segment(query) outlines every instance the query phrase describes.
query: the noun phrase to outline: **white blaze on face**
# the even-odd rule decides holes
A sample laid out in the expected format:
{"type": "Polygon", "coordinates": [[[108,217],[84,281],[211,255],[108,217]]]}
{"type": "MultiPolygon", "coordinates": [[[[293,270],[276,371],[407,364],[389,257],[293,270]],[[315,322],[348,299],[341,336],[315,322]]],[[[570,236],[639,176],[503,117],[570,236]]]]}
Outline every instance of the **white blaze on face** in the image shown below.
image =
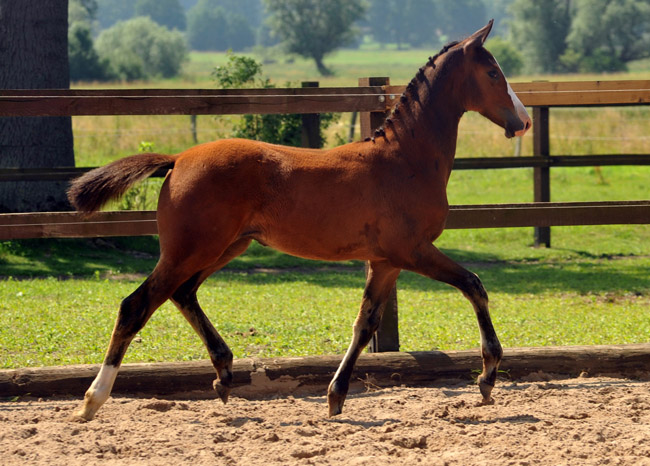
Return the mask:
{"type": "MultiPolygon", "coordinates": [[[[515,93],[512,89],[510,85],[506,80],[507,87],[508,93],[511,98],[513,105],[518,116],[523,123],[524,124],[524,128],[516,132],[514,136],[523,136],[528,130],[532,126],[532,122],[529,115],[521,102],[515,93]]],[[[499,66],[497,61],[497,66],[501,67],[499,66]]]]}

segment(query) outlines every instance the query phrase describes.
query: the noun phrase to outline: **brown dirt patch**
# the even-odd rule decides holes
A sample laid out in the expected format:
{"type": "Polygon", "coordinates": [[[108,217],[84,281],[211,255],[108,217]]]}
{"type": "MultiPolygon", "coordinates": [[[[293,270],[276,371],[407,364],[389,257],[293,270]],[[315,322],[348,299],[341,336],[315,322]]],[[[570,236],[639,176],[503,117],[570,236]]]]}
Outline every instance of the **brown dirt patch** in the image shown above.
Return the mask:
{"type": "Polygon", "coordinates": [[[174,465],[185,464],[246,465],[342,464],[353,465],[401,464],[460,465],[490,464],[511,465],[609,464],[624,465],[650,465],[650,382],[601,377],[546,381],[533,377],[526,380],[501,383],[495,390],[496,405],[478,407],[479,395],[476,386],[460,381],[443,386],[387,388],[350,395],[343,415],[328,420],[325,398],[309,396],[251,400],[235,397],[225,406],[216,400],[191,400],[117,397],[110,399],[91,423],[68,422],[69,415],[81,402],[77,399],[0,402],[0,455],[4,464],[52,465],[121,464],[174,465]]]}

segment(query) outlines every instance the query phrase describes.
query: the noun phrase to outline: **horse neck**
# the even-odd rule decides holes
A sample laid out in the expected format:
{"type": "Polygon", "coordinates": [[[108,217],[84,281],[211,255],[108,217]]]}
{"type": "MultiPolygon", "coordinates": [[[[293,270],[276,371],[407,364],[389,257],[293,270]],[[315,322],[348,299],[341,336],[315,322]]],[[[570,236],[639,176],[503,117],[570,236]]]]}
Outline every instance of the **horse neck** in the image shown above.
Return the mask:
{"type": "Polygon", "coordinates": [[[450,71],[451,64],[444,62],[441,66],[428,67],[420,72],[407,88],[394,112],[385,122],[386,140],[398,145],[400,154],[420,164],[442,166],[448,179],[454,161],[459,122],[465,111],[458,93],[458,80],[450,71]]]}

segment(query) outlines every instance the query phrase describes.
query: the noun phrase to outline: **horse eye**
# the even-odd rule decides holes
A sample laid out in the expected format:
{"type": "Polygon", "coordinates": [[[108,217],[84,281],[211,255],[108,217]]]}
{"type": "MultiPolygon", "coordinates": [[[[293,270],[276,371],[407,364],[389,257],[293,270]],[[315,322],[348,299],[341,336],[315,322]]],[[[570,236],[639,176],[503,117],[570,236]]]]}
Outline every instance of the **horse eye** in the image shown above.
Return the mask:
{"type": "Polygon", "coordinates": [[[488,76],[493,79],[497,79],[499,75],[497,71],[495,70],[491,70],[488,72],[488,76]]]}

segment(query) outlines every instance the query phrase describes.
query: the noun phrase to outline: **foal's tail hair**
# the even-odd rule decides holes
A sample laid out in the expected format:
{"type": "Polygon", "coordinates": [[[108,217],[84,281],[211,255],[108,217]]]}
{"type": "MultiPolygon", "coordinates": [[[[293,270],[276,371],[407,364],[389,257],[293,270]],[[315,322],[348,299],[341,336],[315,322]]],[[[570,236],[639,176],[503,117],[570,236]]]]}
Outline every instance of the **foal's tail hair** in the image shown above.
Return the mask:
{"type": "Polygon", "coordinates": [[[177,156],[151,153],[142,153],[117,160],[105,166],[91,170],[73,181],[67,193],[69,201],[76,210],[87,215],[96,211],[109,201],[120,197],[134,184],[150,176],[158,169],[173,169],[177,156]]]}

